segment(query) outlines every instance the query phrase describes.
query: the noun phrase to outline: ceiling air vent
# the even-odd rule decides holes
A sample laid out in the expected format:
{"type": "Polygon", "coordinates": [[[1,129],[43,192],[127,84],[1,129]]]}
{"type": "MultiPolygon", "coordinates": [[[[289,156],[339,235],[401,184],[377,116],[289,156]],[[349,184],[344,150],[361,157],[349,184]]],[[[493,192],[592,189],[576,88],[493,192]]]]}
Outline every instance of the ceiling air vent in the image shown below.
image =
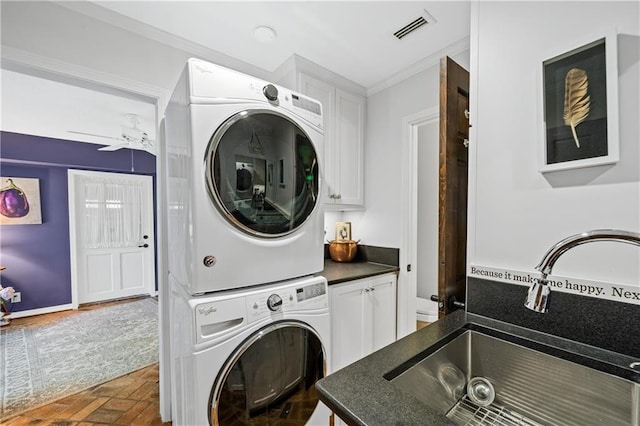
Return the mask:
{"type": "Polygon", "coordinates": [[[435,18],[433,18],[425,9],[419,17],[395,32],[394,31],[394,36],[399,39],[401,39],[406,36],[410,34],[420,28],[428,24],[436,22],[435,18]]]}

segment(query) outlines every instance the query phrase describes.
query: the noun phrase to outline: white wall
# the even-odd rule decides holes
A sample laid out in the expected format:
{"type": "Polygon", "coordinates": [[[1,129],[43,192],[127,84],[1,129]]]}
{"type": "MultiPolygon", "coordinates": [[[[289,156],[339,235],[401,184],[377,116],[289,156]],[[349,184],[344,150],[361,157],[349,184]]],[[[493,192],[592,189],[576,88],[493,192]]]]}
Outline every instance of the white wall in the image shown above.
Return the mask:
{"type": "MultiPolygon", "coordinates": [[[[401,82],[372,95],[367,100],[367,128],[365,134],[365,212],[344,212],[345,220],[352,221],[352,229],[358,229],[363,236],[363,242],[369,245],[400,248],[403,242],[402,223],[406,214],[402,205],[402,170],[406,165],[402,164],[402,150],[403,136],[402,119],[433,107],[437,107],[439,103],[439,63],[401,82]]],[[[469,51],[465,51],[451,58],[465,68],[469,68],[469,51]]]]}
{"type": "MultiPolygon", "coordinates": [[[[615,228],[640,232],[640,150],[639,146],[640,88],[640,14],[638,2],[544,2],[478,2],[472,12],[471,51],[471,120],[474,125],[471,130],[470,211],[470,262],[481,265],[531,271],[552,244],[572,234],[599,228],[615,228]],[[590,38],[597,39],[611,31],[616,26],[618,33],[619,103],[619,121],[621,160],[614,165],[542,174],[537,171],[538,146],[542,143],[539,73],[542,61],[563,52],[566,47],[590,38]]],[[[640,252],[637,247],[617,243],[601,242],[581,246],[570,251],[557,262],[553,272],[558,275],[621,283],[639,284],[640,252]]]]}

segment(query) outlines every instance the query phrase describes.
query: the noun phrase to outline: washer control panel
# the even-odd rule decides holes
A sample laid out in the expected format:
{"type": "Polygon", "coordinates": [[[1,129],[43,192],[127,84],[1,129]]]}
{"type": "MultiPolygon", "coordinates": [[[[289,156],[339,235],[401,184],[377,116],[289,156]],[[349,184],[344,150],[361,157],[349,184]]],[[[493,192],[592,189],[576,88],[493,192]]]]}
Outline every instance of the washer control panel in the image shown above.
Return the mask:
{"type": "Polygon", "coordinates": [[[291,283],[259,287],[236,295],[223,292],[213,297],[192,298],[188,302],[193,310],[195,325],[195,343],[200,344],[217,342],[232,334],[240,332],[248,324],[264,319],[277,320],[287,317],[292,318],[306,313],[321,314],[328,313],[329,308],[328,297],[328,284],[324,277],[311,276],[291,283]]]}
{"type": "Polygon", "coordinates": [[[246,305],[248,321],[252,322],[263,318],[286,313],[323,309],[328,307],[327,285],[323,278],[321,281],[315,280],[311,280],[307,283],[278,288],[246,296],[246,305]]]}
{"type": "Polygon", "coordinates": [[[312,284],[302,287],[296,288],[296,298],[298,302],[300,302],[321,296],[326,294],[327,289],[325,283],[321,282],[319,283],[312,284]]]}

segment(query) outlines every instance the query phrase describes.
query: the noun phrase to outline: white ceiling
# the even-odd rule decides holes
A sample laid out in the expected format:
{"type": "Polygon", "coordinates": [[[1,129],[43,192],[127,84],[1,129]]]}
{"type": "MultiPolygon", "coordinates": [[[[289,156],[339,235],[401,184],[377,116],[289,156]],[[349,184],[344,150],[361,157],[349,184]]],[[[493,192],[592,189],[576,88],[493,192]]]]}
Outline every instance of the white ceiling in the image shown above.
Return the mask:
{"type": "MultiPolygon", "coordinates": [[[[286,2],[262,1],[257,2],[237,1],[94,1],[97,5],[184,39],[222,53],[271,72],[275,70],[293,54],[297,54],[367,88],[371,87],[446,47],[469,36],[470,26],[470,3],[465,1],[308,1],[286,2]],[[393,36],[394,32],[421,16],[425,16],[429,23],[400,40],[393,36]],[[260,43],[252,36],[257,26],[270,26],[277,34],[277,38],[270,44],[260,43]]],[[[144,31],[140,28],[128,28],[133,31],[144,31]]]]}
{"type": "MultiPolygon", "coordinates": [[[[272,1],[138,1],[54,2],[68,8],[146,36],[164,35],[163,42],[184,41],[236,59],[271,73],[295,53],[353,81],[370,90],[398,77],[427,58],[441,54],[441,50],[469,37],[470,4],[466,1],[396,1],[356,1],[352,2],[320,1],[276,2],[272,1]],[[400,41],[392,33],[421,16],[426,17],[429,23],[400,41]],[[271,26],[278,35],[274,43],[264,44],[253,38],[254,28],[261,25],[271,26]]],[[[2,130],[101,144],[111,144],[119,141],[86,135],[70,134],[69,130],[113,137],[120,137],[120,126],[129,124],[125,114],[136,113],[141,116],[140,128],[155,140],[155,106],[146,101],[64,81],[55,81],[40,75],[30,75],[3,68],[1,76],[2,115],[0,123],[2,130]]]]}

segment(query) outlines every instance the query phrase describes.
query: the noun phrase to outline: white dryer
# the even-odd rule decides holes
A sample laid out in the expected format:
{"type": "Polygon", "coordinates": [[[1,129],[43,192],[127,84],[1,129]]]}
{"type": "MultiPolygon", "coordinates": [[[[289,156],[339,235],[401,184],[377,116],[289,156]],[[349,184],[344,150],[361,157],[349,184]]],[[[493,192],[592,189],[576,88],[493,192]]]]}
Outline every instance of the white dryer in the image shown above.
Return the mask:
{"type": "Polygon", "coordinates": [[[312,274],[323,270],[324,233],[320,197],[320,185],[323,138],[321,104],[313,99],[253,77],[196,59],[190,59],[180,78],[166,111],[166,134],[168,185],[168,236],[170,273],[191,295],[263,284],[312,274]]]}
{"type": "Polygon", "coordinates": [[[325,426],[329,424],[330,410],[318,400],[314,383],[331,371],[327,356],[330,352],[330,326],[327,283],[324,277],[312,276],[305,278],[249,289],[218,292],[212,295],[190,297],[182,286],[171,280],[172,388],[172,420],[174,425],[213,425],[286,424],[325,426]]]}

